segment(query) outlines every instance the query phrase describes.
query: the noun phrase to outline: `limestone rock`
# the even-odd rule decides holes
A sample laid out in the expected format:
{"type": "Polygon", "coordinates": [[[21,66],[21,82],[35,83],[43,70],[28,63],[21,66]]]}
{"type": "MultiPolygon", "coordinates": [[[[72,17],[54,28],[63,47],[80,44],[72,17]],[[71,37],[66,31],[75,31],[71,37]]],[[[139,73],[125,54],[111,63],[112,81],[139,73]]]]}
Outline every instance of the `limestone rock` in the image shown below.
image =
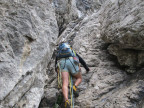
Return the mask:
{"type": "MultiPolygon", "coordinates": [[[[90,72],[87,73],[83,67],[81,67],[82,69],[82,73],[83,79],[82,83],[78,87],[79,93],[79,97],[75,99],[75,106],[79,108],[85,108],[83,107],[90,108],[133,108],[138,108],[143,105],[142,102],[143,102],[144,92],[144,84],[143,77],[144,79],[143,69],[140,69],[140,71],[135,70],[135,65],[137,66],[141,64],[143,62],[137,62],[137,57],[139,57],[139,61],[143,56],[143,51],[139,54],[132,49],[128,50],[123,48],[119,43],[106,43],[101,39],[103,39],[103,35],[101,31],[101,29],[103,26],[104,22],[103,21],[102,23],[100,18],[102,18],[105,11],[101,11],[105,8],[106,9],[110,9],[114,5],[109,5],[109,2],[112,3],[112,1],[110,1],[103,5],[103,6],[107,6],[102,8],[99,12],[86,17],[78,23],[77,23],[75,27],[73,28],[68,27],[62,34],[61,36],[64,38],[72,40],[73,48],[86,62],[90,68],[90,72]],[[136,73],[132,74],[127,74],[125,70],[121,67],[123,66],[128,66],[129,71],[132,72],[136,71],[136,73]],[[116,62],[116,60],[114,56],[113,55],[117,56],[118,60],[118,62],[116,62]],[[66,38],[64,34],[68,35],[66,36],[66,38]]],[[[53,80],[51,84],[55,81],[53,80]]],[[[112,27],[112,25],[109,26],[112,27]]]]}
{"type": "Polygon", "coordinates": [[[142,67],[144,63],[143,40],[143,0],[132,0],[128,1],[116,0],[55,0],[1,0],[0,3],[0,86],[0,108],[7,108],[11,107],[20,108],[18,107],[27,108],[52,108],[59,92],[57,85],[57,75],[54,68],[55,52],[53,52],[55,48],[55,44],[61,41],[61,39],[65,39],[70,42],[74,49],[86,62],[90,69],[88,73],[81,65],[83,79],[82,83],[78,86],[79,97],[75,99],[75,107],[80,108],[140,108],[144,106],[143,102],[144,96],[144,70],[142,67]],[[127,74],[127,72],[134,73],[132,74],[127,74]],[[57,38],[59,33],[59,38],[57,38]]]}
{"type": "MultiPolygon", "coordinates": [[[[74,39],[74,49],[82,56],[89,66],[91,70],[90,72],[86,74],[87,73],[83,70],[82,72],[83,76],[83,81],[81,85],[77,88],[80,90],[80,95],[76,100],[76,104],[81,108],[86,107],[95,108],[93,107],[102,108],[131,108],[129,107],[137,108],[141,106],[139,103],[141,102],[144,95],[144,91],[143,86],[144,83],[143,78],[144,77],[143,70],[137,71],[137,74],[131,75],[127,75],[125,71],[121,68],[119,66],[115,61],[114,57],[110,55],[110,54],[117,55],[118,55],[119,58],[123,58],[121,62],[119,63],[123,63],[120,65],[125,65],[125,61],[127,61],[127,63],[133,63],[128,65],[130,65],[130,66],[135,64],[135,56],[137,56],[135,52],[127,50],[123,50],[120,46],[113,44],[110,45],[105,43],[101,38],[101,25],[99,22],[99,14],[93,14],[93,15],[89,17],[84,19],[81,23],[81,26],[74,39]],[[110,53],[111,54],[108,53],[107,49],[107,47],[110,53]]],[[[120,60],[122,59],[117,59],[120,60]]]]}
{"type": "Polygon", "coordinates": [[[69,22],[73,20],[75,20],[79,17],[78,16],[76,5],[76,1],[74,0],[53,0],[53,2],[55,9],[57,21],[59,28],[59,34],[61,34],[64,30],[69,22]]]}
{"type": "Polygon", "coordinates": [[[144,38],[143,27],[144,19],[143,21],[144,14],[143,16],[144,9],[144,5],[143,7],[144,2],[140,0],[134,1],[136,0],[126,1],[117,0],[115,1],[107,1],[103,6],[100,11],[100,18],[99,18],[102,25],[101,27],[101,31],[102,39],[107,43],[112,44],[109,49],[110,53],[116,56],[117,56],[118,60],[121,65],[125,65],[125,66],[130,68],[126,71],[132,73],[131,68],[135,73],[136,68],[142,67],[143,65],[142,61],[144,58],[143,59],[144,42],[143,44],[144,38]],[[120,47],[116,49],[114,48],[118,46],[120,47]],[[141,59],[140,61],[139,56],[141,59]],[[141,58],[140,56],[138,55],[141,55],[141,58]]]}
{"type": "Polygon", "coordinates": [[[101,8],[102,4],[106,1],[104,0],[77,0],[76,5],[77,3],[77,7],[80,12],[78,12],[82,15],[81,16],[89,15],[95,11],[97,11],[101,8]]]}
{"type": "Polygon", "coordinates": [[[90,15],[91,14],[95,11],[98,11],[103,3],[106,1],[104,0],[53,0],[53,4],[55,8],[56,15],[59,28],[59,32],[61,32],[58,34],[61,34],[66,28],[68,24],[72,21],[74,21],[74,22],[80,19],[83,19],[86,15],[90,15]]]}
{"type": "Polygon", "coordinates": [[[14,0],[11,1],[7,0],[1,0],[0,3],[0,103],[2,108],[15,107],[20,107],[27,108],[38,107],[44,92],[45,81],[48,77],[46,75],[46,71],[48,62],[50,61],[58,34],[58,27],[56,21],[55,13],[52,6],[48,0],[30,0],[32,1],[14,0]]]}

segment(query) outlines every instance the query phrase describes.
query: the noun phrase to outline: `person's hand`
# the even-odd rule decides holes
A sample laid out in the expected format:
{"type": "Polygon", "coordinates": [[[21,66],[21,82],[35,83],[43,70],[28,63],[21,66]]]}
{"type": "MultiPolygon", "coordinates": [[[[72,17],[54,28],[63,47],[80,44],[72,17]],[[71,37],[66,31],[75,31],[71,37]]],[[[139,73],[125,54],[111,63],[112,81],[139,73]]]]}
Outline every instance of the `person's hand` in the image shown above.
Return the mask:
{"type": "Polygon", "coordinates": [[[90,70],[89,67],[86,71],[87,74],[90,70]]]}

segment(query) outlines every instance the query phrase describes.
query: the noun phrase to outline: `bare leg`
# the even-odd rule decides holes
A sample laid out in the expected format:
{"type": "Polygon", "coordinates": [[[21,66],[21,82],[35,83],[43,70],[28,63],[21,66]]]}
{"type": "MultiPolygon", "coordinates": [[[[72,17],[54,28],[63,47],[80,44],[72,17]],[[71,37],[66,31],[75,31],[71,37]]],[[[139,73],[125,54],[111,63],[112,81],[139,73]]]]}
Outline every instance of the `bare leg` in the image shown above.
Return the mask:
{"type": "Polygon", "coordinates": [[[73,76],[76,78],[75,85],[76,86],[78,86],[82,81],[82,76],[80,71],[79,73],[73,76]]]}
{"type": "Polygon", "coordinates": [[[64,97],[65,101],[68,100],[68,91],[69,77],[69,73],[67,72],[62,72],[62,77],[63,83],[62,90],[64,97]]]}

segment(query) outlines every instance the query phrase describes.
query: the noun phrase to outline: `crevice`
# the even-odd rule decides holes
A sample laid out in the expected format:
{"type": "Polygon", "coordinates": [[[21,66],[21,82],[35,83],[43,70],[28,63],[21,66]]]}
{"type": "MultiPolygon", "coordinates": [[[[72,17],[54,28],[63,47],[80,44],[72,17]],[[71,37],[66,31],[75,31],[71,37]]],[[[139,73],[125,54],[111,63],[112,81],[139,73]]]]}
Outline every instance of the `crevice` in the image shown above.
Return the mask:
{"type": "Polygon", "coordinates": [[[33,39],[31,36],[25,35],[26,39],[30,42],[28,43],[31,43],[37,39],[33,39]]]}
{"type": "MultiPolygon", "coordinates": [[[[139,60],[138,62],[138,57],[139,53],[143,50],[128,48],[124,48],[122,47],[124,46],[120,47],[122,45],[117,44],[107,43],[103,45],[102,49],[107,51],[107,52],[109,55],[108,59],[111,61],[114,61],[116,66],[120,69],[125,70],[123,71],[127,71],[127,74],[132,74],[136,72],[137,71],[141,70],[143,68],[144,64],[144,62],[140,64],[138,64],[139,60]],[[136,60],[132,63],[136,65],[132,65],[128,66],[128,64],[126,65],[121,65],[119,61],[118,62],[118,57],[120,56],[114,55],[109,53],[108,48],[111,44],[112,45],[118,46],[119,49],[116,49],[120,51],[118,52],[122,51],[126,53],[127,54],[133,53],[132,54],[134,55],[135,53],[136,59],[135,57],[136,60]],[[132,71],[134,72],[129,72],[132,71]]],[[[117,53],[116,50],[115,52],[117,53]]],[[[124,55],[127,56],[129,55],[124,55]]]]}
{"type": "Polygon", "coordinates": [[[39,107],[40,108],[48,107],[53,108],[53,107],[55,103],[56,98],[52,97],[53,98],[48,98],[44,97],[41,101],[39,107]]]}
{"type": "MultiPolygon", "coordinates": [[[[59,32],[58,37],[61,35],[66,28],[65,26],[65,28],[62,26],[59,27],[59,32]]],[[[64,24],[65,23],[61,24],[64,25],[64,24]]]]}

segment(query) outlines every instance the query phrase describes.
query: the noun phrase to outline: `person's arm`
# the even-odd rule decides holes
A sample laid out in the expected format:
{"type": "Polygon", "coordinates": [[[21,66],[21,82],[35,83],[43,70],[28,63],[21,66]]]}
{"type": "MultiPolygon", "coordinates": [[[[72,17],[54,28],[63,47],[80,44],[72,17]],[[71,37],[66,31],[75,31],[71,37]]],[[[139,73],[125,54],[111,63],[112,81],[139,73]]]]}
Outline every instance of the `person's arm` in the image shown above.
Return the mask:
{"type": "Polygon", "coordinates": [[[80,63],[83,65],[87,72],[88,71],[90,70],[87,65],[85,61],[76,53],[76,55],[79,59],[80,63]]]}

